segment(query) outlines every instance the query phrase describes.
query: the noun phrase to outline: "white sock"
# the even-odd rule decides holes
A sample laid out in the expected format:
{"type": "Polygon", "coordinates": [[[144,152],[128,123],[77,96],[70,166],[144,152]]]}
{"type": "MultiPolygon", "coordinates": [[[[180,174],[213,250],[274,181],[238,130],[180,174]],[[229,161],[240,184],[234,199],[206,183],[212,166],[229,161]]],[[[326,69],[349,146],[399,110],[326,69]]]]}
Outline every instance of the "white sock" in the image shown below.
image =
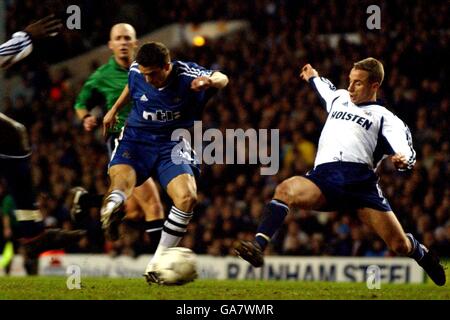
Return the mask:
{"type": "Polygon", "coordinates": [[[157,248],[155,252],[147,265],[145,272],[145,273],[153,271],[154,263],[156,262],[158,258],[167,247],[166,247],[160,243],[159,243],[157,248]]]}
{"type": "Polygon", "coordinates": [[[165,249],[177,246],[182,238],[186,232],[187,226],[193,215],[193,212],[187,213],[182,211],[178,209],[174,206],[172,206],[168,217],[165,221],[159,244],[155,253],[148,264],[147,269],[151,268],[151,267],[165,249]]]}
{"type": "Polygon", "coordinates": [[[124,203],[127,198],[127,196],[123,191],[119,190],[112,190],[106,198],[102,207],[100,210],[100,214],[102,218],[106,212],[111,212],[116,208],[120,206],[124,203]]]}
{"type": "Polygon", "coordinates": [[[105,200],[105,203],[101,211],[101,212],[113,210],[114,208],[119,206],[123,204],[124,203],[126,199],[126,195],[123,191],[119,190],[112,190],[105,200]]]}

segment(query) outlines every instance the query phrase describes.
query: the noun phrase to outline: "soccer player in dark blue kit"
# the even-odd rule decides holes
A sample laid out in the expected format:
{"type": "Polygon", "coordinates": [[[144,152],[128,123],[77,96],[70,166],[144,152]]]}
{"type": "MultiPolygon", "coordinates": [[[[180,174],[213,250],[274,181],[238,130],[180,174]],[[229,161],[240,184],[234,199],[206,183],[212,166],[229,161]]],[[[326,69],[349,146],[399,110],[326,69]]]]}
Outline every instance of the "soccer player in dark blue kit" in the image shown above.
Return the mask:
{"type": "Polygon", "coordinates": [[[151,176],[157,179],[173,201],[173,205],[164,224],[162,235],[157,249],[145,272],[147,283],[158,283],[159,279],[153,268],[155,262],[165,249],[176,246],[186,232],[187,226],[193,215],[197,194],[195,177],[199,174],[198,162],[186,141],[171,141],[172,131],[181,128],[190,128],[199,117],[202,109],[209,99],[217,90],[226,87],[229,78],[219,71],[209,70],[192,62],[171,61],[169,51],[163,43],[151,42],[142,46],[137,53],[136,60],[130,67],[128,84],[115,104],[104,117],[104,131],[114,125],[117,112],[131,97],[133,105],[120,139],[118,147],[114,151],[109,167],[110,187],[101,210],[102,227],[107,230],[113,222],[120,218],[117,213],[135,186],[139,186],[151,176]],[[176,151],[180,143],[185,143],[182,151],[176,151]]]}

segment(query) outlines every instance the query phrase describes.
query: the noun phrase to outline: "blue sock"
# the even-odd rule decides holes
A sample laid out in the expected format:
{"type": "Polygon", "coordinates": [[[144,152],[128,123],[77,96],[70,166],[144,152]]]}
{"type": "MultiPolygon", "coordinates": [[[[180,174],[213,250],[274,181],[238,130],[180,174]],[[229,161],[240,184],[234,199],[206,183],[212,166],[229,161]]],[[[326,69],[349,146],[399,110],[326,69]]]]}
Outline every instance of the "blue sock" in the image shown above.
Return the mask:
{"type": "Polygon", "coordinates": [[[270,240],[274,234],[279,228],[283,223],[286,216],[289,211],[289,208],[286,204],[279,200],[273,199],[264,208],[262,220],[257,230],[257,233],[255,239],[260,246],[263,251],[267,246],[270,240]]]}
{"type": "Polygon", "coordinates": [[[425,255],[425,251],[421,244],[417,241],[411,233],[407,233],[406,235],[409,240],[411,241],[413,248],[413,249],[409,255],[407,255],[417,261],[420,261],[423,257],[425,255]]]}

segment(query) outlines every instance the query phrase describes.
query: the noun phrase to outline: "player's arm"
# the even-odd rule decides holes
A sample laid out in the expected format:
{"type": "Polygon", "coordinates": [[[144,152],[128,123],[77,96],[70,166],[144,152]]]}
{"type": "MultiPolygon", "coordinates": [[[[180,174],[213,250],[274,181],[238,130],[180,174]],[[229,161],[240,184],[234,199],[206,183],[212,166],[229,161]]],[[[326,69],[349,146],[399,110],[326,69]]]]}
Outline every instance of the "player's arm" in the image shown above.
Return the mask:
{"type": "Polygon", "coordinates": [[[325,106],[328,112],[330,112],[332,105],[333,101],[336,97],[336,89],[334,85],[327,79],[319,76],[317,70],[313,68],[310,64],[307,64],[301,69],[300,78],[311,84],[319,96],[323,105],[325,106]]]}
{"type": "Polygon", "coordinates": [[[10,240],[11,239],[13,234],[12,235],[11,215],[14,214],[13,212],[15,208],[14,200],[9,196],[4,198],[3,203],[2,210],[0,210],[0,216],[2,217],[3,227],[3,236],[6,240],[10,240]]]}
{"type": "Polygon", "coordinates": [[[111,108],[104,117],[103,120],[103,135],[106,136],[108,129],[112,128],[116,122],[116,118],[117,114],[123,107],[129,103],[130,97],[130,93],[128,85],[126,85],[120,96],[111,108]]]}
{"type": "Polygon", "coordinates": [[[32,41],[55,34],[61,29],[62,25],[61,20],[53,18],[53,16],[49,16],[27,26],[24,31],[20,31],[13,34],[12,38],[0,46],[0,68],[6,68],[21,60],[30,54],[33,48],[32,41]]]}
{"type": "Polygon", "coordinates": [[[83,126],[86,131],[90,131],[94,129],[97,125],[97,118],[89,113],[87,106],[88,102],[91,98],[94,90],[96,86],[96,75],[94,72],[85,83],[82,88],[76,99],[74,107],[78,118],[82,121],[83,126]]]}
{"type": "Polygon", "coordinates": [[[33,47],[31,37],[26,32],[20,31],[13,34],[12,38],[8,41],[0,46],[0,64],[1,68],[6,68],[21,60],[27,56],[31,53],[33,47]]]}
{"type": "Polygon", "coordinates": [[[214,71],[210,76],[201,76],[194,79],[191,83],[191,89],[195,91],[198,91],[205,90],[212,87],[213,88],[221,89],[228,85],[229,80],[228,77],[224,74],[218,71],[214,71]]]}
{"type": "Polygon", "coordinates": [[[8,240],[12,238],[12,230],[11,226],[10,217],[6,214],[5,213],[2,217],[3,227],[3,237],[8,240]]]}
{"type": "Polygon", "coordinates": [[[391,160],[398,171],[402,171],[412,169],[416,161],[416,153],[413,147],[412,139],[410,131],[407,125],[401,120],[393,114],[383,115],[383,121],[382,134],[386,139],[392,149],[391,152],[392,155],[391,160]]]}

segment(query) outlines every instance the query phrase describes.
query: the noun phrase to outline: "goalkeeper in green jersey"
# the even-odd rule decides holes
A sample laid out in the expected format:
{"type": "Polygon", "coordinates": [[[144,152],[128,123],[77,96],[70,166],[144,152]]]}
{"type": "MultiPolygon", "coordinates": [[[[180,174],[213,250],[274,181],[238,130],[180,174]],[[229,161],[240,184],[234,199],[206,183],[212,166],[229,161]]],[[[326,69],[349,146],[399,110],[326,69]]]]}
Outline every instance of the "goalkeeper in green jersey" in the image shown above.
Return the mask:
{"type": "MultiPolygon", "coordinates": [[[[110,109],[118,98],[126,85],[128,80],[128,70],[133,60],[137,46],[136,34],[134,29],[130,24],[120,23],[112,27],[108,44],[113,53],[108,62],[97,69],[87,80],[77,98],[74,108],[86,131],[93,131],[101,122],[96,116],[90,113],[89,103],[95,97],[101,96],[105,99],[106,109],[110,109]]],[[[154,252],[159,241],[164,219],[163,210],[157,187],[151,178],[134,190],[126,205],[126,218],[134,220],[145,215],[144,228],[150,238],[151,245],[150,252],[154,252]]],[[[95,207],[100,208],[103,200],[103,195],[89,194],[83,187],[76,187],[71,190],[71,216],[77,220],[88,208],[95,207]]],[[[124,125],[131,107],[131,103],[120,111],[116,124],[108,133],[107,146],[110,158],[118,142],[119,135],[124,125]]],[[[107,238],[113,241],[119,239],[118,226],[120,222],[120,218],[104,232],[107,238]]],[[[124,213],[118,217],[124,217],[124,213]]]]}

